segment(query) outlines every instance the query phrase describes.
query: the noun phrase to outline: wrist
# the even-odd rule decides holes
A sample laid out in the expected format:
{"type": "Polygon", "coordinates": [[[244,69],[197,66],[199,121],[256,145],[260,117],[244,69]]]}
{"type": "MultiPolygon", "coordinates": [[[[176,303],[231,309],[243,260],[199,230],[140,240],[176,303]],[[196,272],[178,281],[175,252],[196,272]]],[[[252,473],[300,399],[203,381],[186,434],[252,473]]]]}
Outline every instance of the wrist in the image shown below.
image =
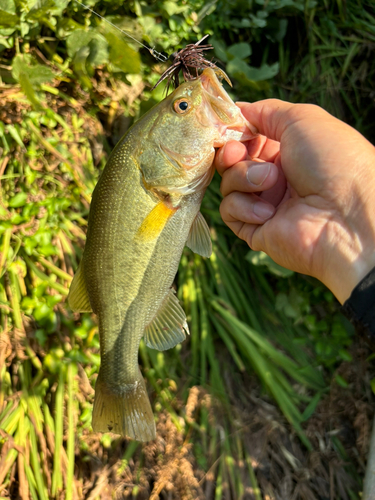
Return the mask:
{"type": "Polygon", "coordinates": [[[351,231],[342,227],[336,228],[334,237],[331,241],[335,241],[335,245],[331,245],[332,253],[326,264],[326,271],[322,280],[325,285],[330,289],[342,305],[349,298],[353,290],[360,282],[375,266],[375,230],[370,228],[366,235],[361,236],[357,231],[351,231]]]}

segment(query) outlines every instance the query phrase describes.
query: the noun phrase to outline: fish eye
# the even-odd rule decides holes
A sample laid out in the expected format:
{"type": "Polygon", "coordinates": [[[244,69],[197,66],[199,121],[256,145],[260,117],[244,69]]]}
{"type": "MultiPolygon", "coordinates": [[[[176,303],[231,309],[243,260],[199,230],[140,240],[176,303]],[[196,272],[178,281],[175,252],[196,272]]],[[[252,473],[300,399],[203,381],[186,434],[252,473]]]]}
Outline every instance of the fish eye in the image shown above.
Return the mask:
{"type": "Polygon", "coordinates": [[[178,114],[182,114],[186,113],[189,108],[189,102],[185,99],[179,99],[173,103],[173,107],[176,113],[177,112],[178,114]]]}

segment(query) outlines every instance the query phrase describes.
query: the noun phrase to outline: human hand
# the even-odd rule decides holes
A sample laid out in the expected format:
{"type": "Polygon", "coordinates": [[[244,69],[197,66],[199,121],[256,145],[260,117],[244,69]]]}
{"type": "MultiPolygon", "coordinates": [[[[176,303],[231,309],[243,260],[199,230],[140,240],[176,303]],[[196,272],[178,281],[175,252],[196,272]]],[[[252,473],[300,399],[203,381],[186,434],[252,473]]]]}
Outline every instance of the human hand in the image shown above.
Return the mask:
{"type": "Polygon", "coordinates": [[[231,141],[217,152],[215,162],[218,171],[222,176],[221,191],[224,197],[220,210],[224,222],[254,250],[266,252],[275,262],[289,269],[316,277],[332,291],[341,303],[347,299],[355,286],[375,265],[375,148],[359,133],[317,106],[306,104],[293,104],[273,99],[253,103],[239,103],[243,114],[259,131],[261,135],[245,144],[231,141]]]}

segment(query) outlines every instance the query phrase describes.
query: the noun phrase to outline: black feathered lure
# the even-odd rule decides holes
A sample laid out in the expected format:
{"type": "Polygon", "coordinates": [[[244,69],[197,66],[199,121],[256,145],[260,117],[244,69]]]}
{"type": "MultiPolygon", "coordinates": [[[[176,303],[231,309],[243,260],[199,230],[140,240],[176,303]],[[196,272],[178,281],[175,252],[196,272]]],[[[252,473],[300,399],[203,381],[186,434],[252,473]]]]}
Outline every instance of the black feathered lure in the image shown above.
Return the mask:
{"type": "Polygon", "coordinates": [[[203,55],[205,51],[214,49],[211,44],[199,45],[210,35],[206,35],[194,44],[189,44],[184,48],[177,52],[173,53],[170,57],[173,61],[172,65],[163,73],[158,81],[151,90],[154,90],[163,80],[168,79],[166,93],[168,93],[171,83],[176,89],[180,84],[179,72],[182,71],[184,81],[188,81],[198,77],[198,71],[207,68],[214,68],[228,81],[225,73],[212,62],[207,60],[203,55]],[[191,74],[191,70],[195,70],[195,75],[191,74]]]}

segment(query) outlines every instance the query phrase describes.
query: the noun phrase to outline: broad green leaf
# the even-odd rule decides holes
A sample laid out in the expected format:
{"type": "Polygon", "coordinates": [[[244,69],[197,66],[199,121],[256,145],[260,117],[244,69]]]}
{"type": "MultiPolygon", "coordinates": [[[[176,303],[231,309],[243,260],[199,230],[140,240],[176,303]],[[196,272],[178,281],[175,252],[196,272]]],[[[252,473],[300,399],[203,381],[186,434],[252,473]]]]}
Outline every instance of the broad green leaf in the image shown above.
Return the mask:
{"type": "Polygon", "coordinates": [[[108,48],[108,44],[106,40],[100,36],[96,36],[98,37],[92,39],[89,43],[89,47],[90,51],[87,61],[91,66],[96,67],[108,63],[109,57],[108,48]]]}
{"type": "Polygon", "coordinates": [[[213,38],[210,38],[210,42],[213,46],[215,55],[223,62],[227,62],[228,58],[226,51],[226,47],[224,42],[221,40],[213,38]]]}
{"type": "Polygon", "coordinates": [[[279,265],[272,260],[266,253],[262,252],[250,251],[245,258],[255,266],[266,266],[271,273],[279,277],[286,278],[292,276],[294,272],[279,265]]]}
{"type": "Polygon", "coordinates": [[[50,80],[54,77],[54,74],[50,68],[46,66],[37,63],[30,55],[24,54],[23,55],[19,54],[12,60],[12,76],[19,81],[23,91],[28,99],[35,109],[41,109],[42,107],[34,89],[39,87],[43,83],[50,80]]]}
{"type": "Polygon", "coordinates": [[[18,76],[18,80],[24,93],[29,101],[33,106],[35,110],[40,110],[42,107],[40,102],[35,92],[31,82],[27,74],[23,72],[21,72],[18,76]]]}
{"type": "Polygon", "coordinates": [[[82,46],[75,55],[73,62],[74,69],[80,79],[82,83],[86,88],[90,89],[92,86],[88,73],[86,65],[87,59],[90,53],[90,50],[88,46],[82,46]]]}
{"type": "Polygon", "coordinates": [[[52,80],[55,76],[51,69],[47,66],[42,65],[38,64],[27,69],[26,73],[29,78],[32,85],[36,86],[40,86],[41,84],[52,80]]]}
{"type": "Polygon", "coordinates": [[[227,50],[228,53],[232,56],[239,59],[244,59],[251,55],[252,51],[250,44],[243,42],[235,44],[234,44],[230,46],[227,50]]]}
{"type": "Polygon", "coordinates": [[[230,22],[231,25],[236,28],[249,28],[253,26],[251,21],[247,18],[244,18],[240,20],[238,19],[232,19],[230,22]]]}
{"type": "MultiPolygon", "coordinates": [[[[108,62],[108,44],[105,38],[101,34],[94,30],[89,30],[77,29],[67,38],[67,45],[68,55],[73,58],[74,58],[81,49],[86,48],[90,49],[86,58],[85,65],[87,63],[94,68],[108,62]]],[[[82,58],[82,51],[75,61],[76,65],[82,58]]]]}
{"type": "Polygon", "coordinates": [[[259,68],[252,67],[242,60],[237,58],[235,58],[229,62],[227,66],[227,70],[230,75],[244,83],[267,80],[274,77],[279,71],[279,63],[275,63],[271,65],[264,64],[259,68]]]}
{"type": "Polygon", "coordinates": [[[58,11],[62,12],[70,2],[72,0],[54,0],[55,8],[56,11],[58,11]]]}
{"type": "Polygon", "coordinates": [[[21,22],[20,25],[20,31],[21,37],[25,37],[30,31],[31,25],[29,23],[25,22],[21,22]]]}
{"type": "MultiPolygon", "coordinates": [[[[125,31],[138,40],[142,39],[144,32],[142,27],[138,21],[130,17],[126,16],[119,16],[111,15],[105,17],[105,19],[116,26],[120,29],[125,31]]],[[[113,32],[113,28],[109,27],[107,23],[103,22],[105,23],[101,23],[99,28],[102,34],[106,32],[111,31],[113,32]]]]}
{"type": "Polygon", "coordinates": [[[18,17],[16,14],[12,14],[1,9],[0,10],[0,27],[3,28],[7,28],[16,26],[18,22],[18,17]]]}
{"type": "Polygon", "coordinates": [[[218,2],[218,0],[210,0],[208,1],[203,3],[203,7],[202,8],[198,13],[198,23],[200,23],[204,17],[208,16],[213,13],[216,9],[216,5],[218,2]]]}
{"type": "Polygon", "coordinates": [[[257,15],[251,14],[250,15],[251,26],[255,28],[263,28],[267,26],[267,22],[266,19],[268,16],[268,12],[262,10],[257,12],[257,15]]]}
{"type": "Polygon", "coordinates": [[[106,33],[105,36],[108,42],[109,46],[109,59],[111,64],[117,69],[126,73],[138,73],[140,70],[140,58],[138,53],[129,45],[122,39],[112,33],[106,33]]]}
{"type": "Polygon", "coordinates": [[[54,74],[51,69],[47,66],[42,65],[37,63],[30,55],[25,54],[23,55],[18,55],[13,59],[12,64],[12,75],[16,80],[20,80],[20,75],[22,74],[26,75],[31,85],[38,86],[43,83],[51,80],[54,78],[54,74]]]}
{"type": "Polygon", "coordinates": [[[26,192],[21,192],[17,194],[10,199],[8,205],[13,208],[17,208],[22,206],[25,205],[28,196],[26,192]]]}
{"type": "Polygon", "coordinates": [[[274,42],[279,42],[285,37],[287,29],[288,23],[288,19],[281,19],[273,18],[268,21],[266,35],[267,38],[274,42]]]}
{"type": "Polygon", "coordinates": [[[51,15],[51,11],[55,6],[54,1],[52,0],[38,0],[28,14],[27,13],[26,19],[29,19],[35,21],[39,21],[46,16],[50,16],[51,15]]]}
{"type": "Polygon", "coordinates": [[[67,39],[67,50],[69,57],[73,58],[78,51],[83,47],[88,46],[92,39],[95,38],[96,34],[94,30],[90,30],[76,29],[67,39]]]}
{"type": "Polygon", "coordinates": [[[180,2],[173,1],[169,0],[163,2],[162,7],[163,5],[163,10],[169,15],[167,16],[172,16],[188,10],[190,6],[186,5],[179,5],[180,2]]]}
{"type": "MultiPolygon", "coordinates": [[[[13,38],[8,37],[4,37],[0,35],[0,52],[5,51],[3,50],[12,48],[13,44],[12,45],[13,39],[13,38]]],[[[14,32],[13,28],[12,31],[13,32],[14,32]]]]}
{"type": "Polygon", "coordinates": [[[69,39],[67,38],[77,30],[81,30],[84,31],[81,24],[71,18],[67,18],[63,17],[59,19],[59,22],[57,26],[56,34],[58,38],[62,39],[66,38],[67,41],[69,39]]]}
{"type": "Polygon", "coordinates": [[[16,14],[16,6],[14,0],[0,0],[0,10],[11,14],[16,14]]]}
{"type": "Polygon", "coordinates": [[[47,304],[43,303],[36,307],[33,314],[36,321],[40,322],[44,322],[42,321],[50,318],[49,317],[52,313],[53,312],[50,307],[47,304]]]}
{"type": "Polygon", "coordinates": [[[11,48],[13,45],[13,39],[9,39],[9,35],[13,34],[15,30],[14,26],[9,28],[0,28],[0,35],[1,43],[9,46],[6,48],[11,48]],[[3,41],[4,39],[5,36],[6,43],[3,41]]]}
{"type": "Polygon", "coordinates": [[[161,5],[163,5],[163,9],[166,11],[169,16],[171,16],[178,12],[179,8],[179,7],[176,2],[170,1],[166,1],[161,5]]]}
{"type": "Polygon", "coordinates": [[[40,254],[46,256],[55,255],[59,252],[58,251],[55,246],[50,243],[49,244],[42,246],[39,247],[38,250],[40,254]]]}

